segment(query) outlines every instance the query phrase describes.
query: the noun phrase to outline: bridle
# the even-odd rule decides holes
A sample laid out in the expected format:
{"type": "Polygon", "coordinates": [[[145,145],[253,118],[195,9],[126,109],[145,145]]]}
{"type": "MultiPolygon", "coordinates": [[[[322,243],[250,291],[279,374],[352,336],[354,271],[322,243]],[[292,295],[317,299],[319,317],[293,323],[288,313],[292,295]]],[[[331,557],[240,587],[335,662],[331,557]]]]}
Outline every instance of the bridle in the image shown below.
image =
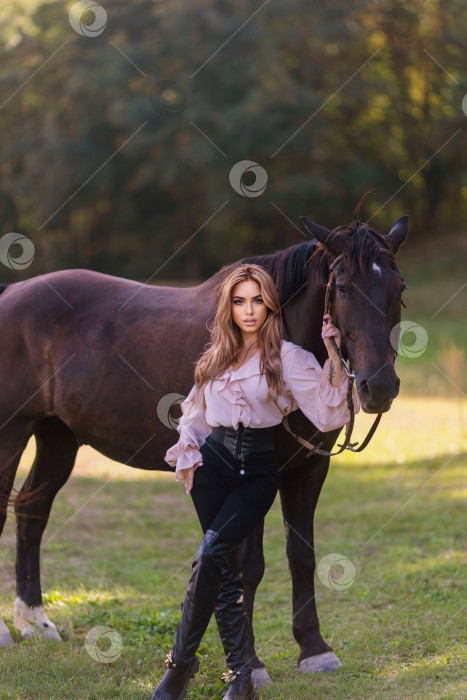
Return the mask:
{"type": "MultiPolygon", "coordinates": [[[[374,434],[382,417],[382,413],[378,413],[367,435],[360,446],[356,447],[359,443],[350,441],[354,427],[355,415],[353,400],[352,396],[355,377],[355,373],[351,371],[350,365],[344,358],[333,337],[330,338],[334,349],[340,358],[343,370],[349,378],[347,396],[347,403],[350,415],[350,419],[346,426],[345,438],[343,444],[338,444],[339,450],[331,452],[321,449],[323,442],[315,446],[299,436],[291,430],[288,420],[288,415],[283,418],[283,424],[287,431],[301,444],[310,450],[306,457],[316,454],[328,457],[334,456],[342,452],[347,449],[353,452],[360,452],[368,445],[374,434]]],[[[329,275],[326,290],[324,309],[324,315],[329,314],[332,318],[332,311],[333,295],[335,286],[334,281],[334,274],[335,268],[338,264],[344,258],[344,254],[339,254],[329,266],[329,275]]],[[[388,254],[393,257],[392,253],[386,249],[380,248],[378,252],[388,254]]],[[[394,367],[397,359],[397,351],[395,348],[394,367]]]]}

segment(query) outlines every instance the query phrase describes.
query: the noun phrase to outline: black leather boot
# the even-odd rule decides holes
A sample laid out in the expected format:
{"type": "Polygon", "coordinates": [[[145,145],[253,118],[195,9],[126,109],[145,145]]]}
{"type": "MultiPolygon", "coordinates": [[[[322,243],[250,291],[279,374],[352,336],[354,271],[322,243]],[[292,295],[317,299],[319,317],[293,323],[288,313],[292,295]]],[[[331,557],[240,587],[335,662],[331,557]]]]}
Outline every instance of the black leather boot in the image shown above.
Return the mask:
{"type": "Polygon", "coordinates": [[[166,657],[167,670],[158,686],[152,695],[151,700],[182,700],[186,697],[186,692],[189,681],[193,678],[199,669],[199,660],[195,655],[189,664],[178,664],[174,663],[173,650],[166,657]]]}
{"type": "Polygon", "coordinates": [[[207,530],[201,542],[192,565],[193,570],[182,605],[182,617],[177,627],[175,644],[167,659],[168,668],[150,700],[184,700],[189,681],[199,669],[199,661],[195,655],[210,620],[219,596],[222,580],[222,573],[227,565],[230,555],[236,545],[226,541],[215,531],[207,530]]]}
{"type": "Polygon", "coordinates": [[[223,700],[258,700],[258,696],[255,690],[251,675],[251,670],[248,672],[244,671],[237,674],[235,672],[227,674],[225,680],[230,683],[229,691],[223,696],[223,700]]]}
{"type": "Polygon", "coordinates": [[[231,672],[224,674],[223,680],[231,685],[224,698],[231,700],[257,700],[257,696],[251,676],[252,666],[249,660],[249,646],[247,629],[248,619],[243,600],[243,579],[239,546],[232,550],[227,566],[223,572],[222,585],[217,604],[214,611],[227,662],[231,672]]]}

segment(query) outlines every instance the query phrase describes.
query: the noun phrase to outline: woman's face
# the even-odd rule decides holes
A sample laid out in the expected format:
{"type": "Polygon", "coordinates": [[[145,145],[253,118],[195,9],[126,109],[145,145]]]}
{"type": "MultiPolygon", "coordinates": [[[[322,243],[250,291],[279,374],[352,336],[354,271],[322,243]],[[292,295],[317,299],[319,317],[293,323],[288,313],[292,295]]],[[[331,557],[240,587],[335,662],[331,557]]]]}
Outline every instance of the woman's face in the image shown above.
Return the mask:
{"type": "Polygon", "coordinates": [[[263,324],[266,319],[268,312],[268,308],[265,303],[261,294],[261,289],[258,282],[251,280],[245,280],[234,285],[231,295],[231,309],[232,317],[234,321],[241,330],[243,341],[253,339],[254,335],[263,324]]]}

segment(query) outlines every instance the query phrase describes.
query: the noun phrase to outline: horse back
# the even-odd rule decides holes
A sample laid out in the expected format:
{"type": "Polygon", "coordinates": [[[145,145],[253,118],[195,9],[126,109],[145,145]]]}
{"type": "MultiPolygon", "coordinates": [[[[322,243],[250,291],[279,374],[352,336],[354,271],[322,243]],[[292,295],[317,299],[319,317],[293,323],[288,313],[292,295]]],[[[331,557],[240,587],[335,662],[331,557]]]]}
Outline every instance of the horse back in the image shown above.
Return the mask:
{"type": "Polygon", "coordinates": [[[75,269],[50,273],[6,286],[0,297],[0,330],[3,341],[0,345],[0,376],[3,388],[9,381],[12,405],[30,397],[28,407],[39,415],[53,413],[59,402],[66,406],[79,404],[82,411],[89,409],[89,402],[99,403],[106,399],[111,400],[113,391],[124,392],[129,385],[137,385],[140,379],[153,388],[154,394],[163,395],[171,391],[185,392],[192,385],[194,364],[208,338],[206,323],[209,313],[214,311],[214,301],[205,285],[189,288],[154,286],[84,269],[75,269]]]}

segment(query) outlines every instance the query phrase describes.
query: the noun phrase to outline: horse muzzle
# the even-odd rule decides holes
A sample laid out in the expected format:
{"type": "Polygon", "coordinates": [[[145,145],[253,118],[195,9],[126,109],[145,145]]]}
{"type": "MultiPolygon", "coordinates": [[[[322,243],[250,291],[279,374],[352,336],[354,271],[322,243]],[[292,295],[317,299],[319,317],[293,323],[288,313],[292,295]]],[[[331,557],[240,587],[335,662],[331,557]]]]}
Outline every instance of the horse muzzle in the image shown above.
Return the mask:
{"type": "Polygon", "coordinates": [[[362,378],[357,375],[357,389],[362,409],[365,413],[382,413],[386,412],[391,408],[392,402],[399,392],[400,384],[400,380],[392,369],[386,368],[386,370],[381,370],[369,375],[368,378],[362,378]]]}

